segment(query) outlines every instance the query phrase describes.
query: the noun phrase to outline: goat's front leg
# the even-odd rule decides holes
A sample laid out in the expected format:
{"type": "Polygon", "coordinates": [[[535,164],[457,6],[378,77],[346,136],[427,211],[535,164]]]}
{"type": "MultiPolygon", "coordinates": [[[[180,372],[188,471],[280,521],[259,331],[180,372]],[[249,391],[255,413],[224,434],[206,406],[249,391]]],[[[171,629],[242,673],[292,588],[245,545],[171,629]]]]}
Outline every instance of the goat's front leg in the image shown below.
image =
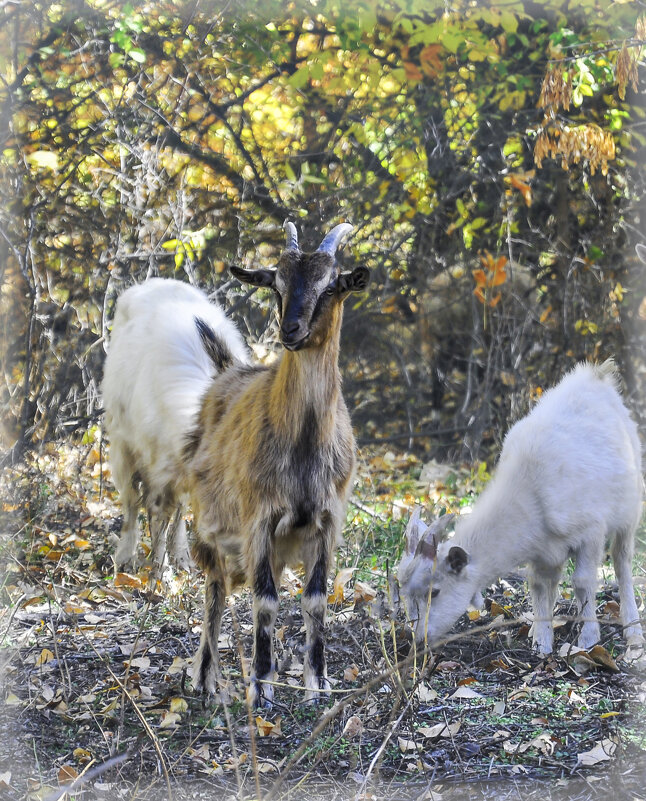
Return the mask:
{"type": "Polygon", "coordinates": [[[323,699],[329,695],[330,684],[327,678],[325,654],[324,629],[327,604],[327,577],[329,566],[329,546],[325,538],[321,537],[318,541],[305,548],[304,560],[306,573],[306,581],[302,596],[302,608],[306,632],[306,651],[304,661],[304,680],[307,691],[305,697],[305,701],[315,701],[323,699]]]}
{"type": "Polygon", "coordinates": [[[278,595],[270,558],[265,553],[257,561],[253,569],[253,615],[254,637],[252,660],[252,671],[247,696],[249,703],[253,706],[271,706],[273,698],[273,687],[270,682],[274,679],[274,652],[273,635],[278,606],[278,595]]]}
{"type": "Polygon", "coordinates": [[[553,643],[553,629],[552,618],[561,572],[561,566],[541,565],[533,564],[528,567],[528,579],[534,619],[531,629],[532,633],[533,645],[539,654],[546,655],[552,653],[553,643]]]}

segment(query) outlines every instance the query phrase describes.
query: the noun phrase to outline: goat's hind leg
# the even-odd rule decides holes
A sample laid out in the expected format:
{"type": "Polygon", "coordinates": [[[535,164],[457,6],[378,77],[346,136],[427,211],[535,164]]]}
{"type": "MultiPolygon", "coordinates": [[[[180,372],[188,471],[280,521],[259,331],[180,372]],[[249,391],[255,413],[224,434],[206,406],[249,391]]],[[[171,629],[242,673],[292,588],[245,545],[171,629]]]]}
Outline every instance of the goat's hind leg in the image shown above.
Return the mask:
{"type": "Polygon", "coordinates": [[[629,647],[644,644],[644,636],[635,599],[632,572],[633,540],[634,534],[632,529],[626,532],[618,532],[613,541],[611,550],[613,562],[619,590],[621,619],[624,631],[624,636],[629,647]]]}
{"type": "Polygon", "coordinates": [[[169,558],[173,566],[179,570],[189,571],[193,565],[190,553],[187,536],[186,527],[182,512],[182,507],[178,506],[169,524],[167,534],[167,550],[169,558]]]}
{"type": "Polygon", "coordinates": [[[134,461],[129,449],[116,440],[111,445],[109,458],[114,484],[119,494],[119,498],[123,512],[123,520],[114,558],[117,568],[135,568],[137,559],[137,547],[140,536],[138,521],[138,514],[141,501],[140,479],[134,468],[134,461]]]}
{"type": "Polygon", "coordinates": [[[198,562],[205,572],[205,592],[203,624],[199,649],[193,659],[192,672],[194,690],[214,694],[219,690],[224,691],[225,684],[222,678],[219,665],[218,642],[226,594],[224,574],[216,551],[203,545],[196,554],[198,562]]]}
{"type": "Polygon", "coordinates": [[[585,543],[580,546],[574,555],[576,563],[575,569],[572,575],[572,581],[582,622],[582,626],[577,643],[579,647],[587,650],[600,641],[600,627],[596,615],[596,595],[598,584],[598,568],[602,561],[604,536],[594,536],[587,539],[585,543]]]}
{"type": "Polygon", "coordinates": [[[302,596],[302,608],[306,632],[306,650],[304,662],[304,681],[307,690],[305,700],[310,701],[324,700],[329,694],[330,686],[327,676],[326,668],[324,631],[327,602],[327,577],[329,565],[329,547],[323,539],[306,550],[305,557],[306,581],[302,596]]]}

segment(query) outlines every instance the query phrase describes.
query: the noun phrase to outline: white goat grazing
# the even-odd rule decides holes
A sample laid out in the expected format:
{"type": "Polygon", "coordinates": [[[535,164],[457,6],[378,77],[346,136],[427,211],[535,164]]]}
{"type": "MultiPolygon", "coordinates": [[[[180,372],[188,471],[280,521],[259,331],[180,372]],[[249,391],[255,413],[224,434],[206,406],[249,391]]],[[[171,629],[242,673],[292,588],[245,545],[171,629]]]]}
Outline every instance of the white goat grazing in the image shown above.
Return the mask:
{"type": "MultiPolygon", "coordinates": [[[[252,704],[272,702],[273,630],[278,601],[277,585],[285,565],[303,561],[306,574],[302,599],[307,641],[303,670],[308,699],[328,690],[323,642],[327,573],[341,532],[355,464],[355,445],[347,410],[341,393],[338,360],[343,301],[350,292],[364,290],[370,273],[364,267],[340,274],[335,250],[352,226],[336,225],[313,254],[300,252],[295,225],[287,222],[287,244],[276,270],[230,268],[240,281],[273,289],[278,299],[282,355],[272,366],[250,365],[243,342],[230,321],[199,292],[178,282],[158,280],[127,290],[119,300],[104,382],[104,397],[113,449],[113,470],[128,511],[117,556],[131,558],[135,543],[136,493],[131,489],[134,477],[143,485],[146,502],[172,528],[179,499],[188,494],[196,521],[194,557],[206,573],[204,621],[200,646],[193,663],[193,686],[215,693],[219,682],[218,640],[225,595],[239,583],[247,582],[253,589],[254,645],[248,697],[252,704]]],[[[155,554],[163,547],[156,541],[155,554]]]]}
{"type": "Polygon", "coordinates": [[[448,520],[440,518],[427,528],[413,517],[407,531],[406,549],[396,572],[400,595],[415,626],[416,640],[433,643],[453,625],[472,601],[478,605],[479,591],[508,570],[526,562],[534,615],[533,643],[541,654],[551,653],[553,644],[552,614],[563,565],[570,556],[577,562],[572,578],[582,622],[578,645],[586,650],[599,640],[600,631],[595,612],[597,572],[609,540],[618,583],[621,605],[621,619],[629,646],[644,641],[633,589],[631,564],[635,531],[641,515],[642,485],[640,447],[636,428],[616,388],[616,376],[612,360],[598,366],[580,364],[542,397],[532,411],[508,431],[496,472],[469,515],[459,519],[453,538],[438,544],[440,530],[448,520]]]}

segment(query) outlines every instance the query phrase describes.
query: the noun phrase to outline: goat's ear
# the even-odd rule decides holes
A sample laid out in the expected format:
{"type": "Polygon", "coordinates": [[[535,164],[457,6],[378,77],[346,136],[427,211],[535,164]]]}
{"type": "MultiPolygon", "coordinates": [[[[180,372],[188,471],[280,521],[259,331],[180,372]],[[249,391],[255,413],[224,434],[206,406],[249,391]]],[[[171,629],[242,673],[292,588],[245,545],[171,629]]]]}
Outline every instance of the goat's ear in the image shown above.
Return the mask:
{"type": "Polygon", "coordinates": [[[458,575],[467,564],[469,560],[468,554],[461,546],[452,546],[449,550],[447,556],[447,563],[450,570],[458,575]]]}
{"type": "Polygon", "coordinates": [[[370,275],[369,269],[363,266],[355,268],[351,273],[343,273],[339,275],[337,284],[339,292],[343,293],[348,292],[354,292],[363,291],[369,283],[370,275]]]}
{"type": "Polygon", "coordinates": [[[642,244],[637,244],[636,247],[636,252],[638,256],[643,263],[646,263],[646,247],[642,244]]]}
{"type": "Polygon", "coordinates": [[[455,516],[452,512],[451,514],[446,514],[436,519],[425,529],[417,546],[415,553],[419,554],[428,559],[435,559],[437,554],[437,547],[446,535],[446,529],[455,516]]]}
{"type": "Polygon", "coordinates": [[[232,275],[240,281],[247,284],[260,287],[273,287],[275,283],[275,271],[264,269],[249,270],[232,265],[229,269],[232,275]]]}

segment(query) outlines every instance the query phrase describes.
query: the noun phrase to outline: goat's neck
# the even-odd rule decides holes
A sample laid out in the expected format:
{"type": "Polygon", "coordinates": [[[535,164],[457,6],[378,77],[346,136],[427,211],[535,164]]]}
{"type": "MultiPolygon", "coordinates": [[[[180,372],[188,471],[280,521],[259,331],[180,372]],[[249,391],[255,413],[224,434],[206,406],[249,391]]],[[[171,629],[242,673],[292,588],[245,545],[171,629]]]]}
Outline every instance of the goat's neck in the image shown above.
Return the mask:
{"type": "Polygon", "coordinates": [[[300,436],[305,416],[313,414],[317,418],[319,436],[326,439],[333,434],[337,405],[340,392],[340,374],[338,363],[340,332],[340,326],[328,332],[328,336],[322,343],[296,352],[284,351],[277,368],[271,392],[270,412],[273,425],[287,436],[295,439],[300,436]]]}
{"type": "Polygon", "coordinates": [[[451,543],[462,546],[469,554],[471,575],[481,589],[505,573],[513,570],[527,559],[530,546],[540,534],[535,525],[540,519],[540,510],[531,508],[533,495],[524,491],[524,487],[511,485],[500,476],[498,482],[495,477],[475,504],[473,512],[465,518],[457,528],[451,543]]]}

